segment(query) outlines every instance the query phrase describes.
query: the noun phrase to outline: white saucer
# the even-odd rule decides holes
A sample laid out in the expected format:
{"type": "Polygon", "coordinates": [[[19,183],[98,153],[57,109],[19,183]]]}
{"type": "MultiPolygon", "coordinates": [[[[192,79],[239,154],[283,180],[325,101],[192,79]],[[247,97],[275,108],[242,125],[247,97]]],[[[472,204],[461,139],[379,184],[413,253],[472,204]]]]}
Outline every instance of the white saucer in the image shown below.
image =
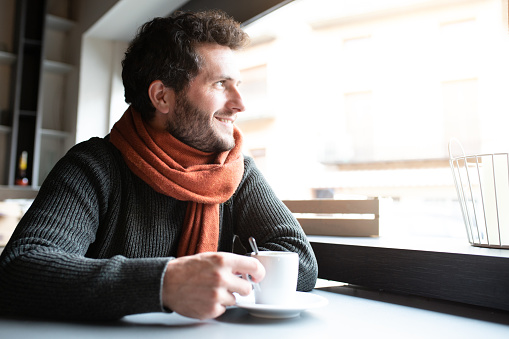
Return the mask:
{"type": "Polygon", "coordinates": [[[303,311],[308,309],[322,307],[328,304],[328,300],[321,296],[312,293],[302,292],[296,292],[295,301],[289,305],[279,305],[257,304],[255,303],[253,293],[246,297],[241,296],[236,294],[236,305],[241,308],[248,310],[249,313],[254,316],[264,318],[279,319],[296,317],[303,311]]]}

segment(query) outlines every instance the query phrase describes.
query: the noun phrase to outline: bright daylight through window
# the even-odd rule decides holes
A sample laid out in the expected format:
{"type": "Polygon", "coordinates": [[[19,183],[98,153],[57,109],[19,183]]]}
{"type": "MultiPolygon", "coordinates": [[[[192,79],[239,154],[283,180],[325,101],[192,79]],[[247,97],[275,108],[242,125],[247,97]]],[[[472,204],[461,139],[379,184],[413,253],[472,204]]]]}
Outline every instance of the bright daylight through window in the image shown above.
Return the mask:
{"type": "Polygon", "coordinates": [[[381,198],[380,234],[466,237],[449,161],[448,144],[451,137],[459,139],[468,154],[509,152],[508,114],[509,104],[506,94],[509,83],[509,44],[507,0],[297,0],[246,26],[253,43],[240,53],[246,112],[239,115],[238,124],[245,135],[245,152],[252,155],[281,199],[292,199],[325,197],[346,198],[369,196],[381,198]]]}

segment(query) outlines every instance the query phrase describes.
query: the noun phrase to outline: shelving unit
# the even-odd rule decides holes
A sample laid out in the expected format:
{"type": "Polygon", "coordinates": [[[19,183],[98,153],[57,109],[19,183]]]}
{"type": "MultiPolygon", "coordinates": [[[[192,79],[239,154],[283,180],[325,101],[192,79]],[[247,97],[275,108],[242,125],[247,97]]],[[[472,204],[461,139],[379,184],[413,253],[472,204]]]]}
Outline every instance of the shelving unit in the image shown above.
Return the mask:
{"type": "Polygon", "coordinates": [[[73,21],[47,12],[45,18],[46,20],[45,25],[46,29],[45,56],[43,62],[43,82],[42,122],[40,131],[41,145],[39,151],[41,157],[38,162],[39,165],[37,183],[41,184],[57,161],[63,156],[66,151],[66,141],[73,136],[65,118],[64,110],[64,106],[67,84],[67,75],[74,70],[74,67],[66,62],[67,58],[65,45],[66,35],[75,25],[73,21]]]}
{"type": "Polygon", "coordinates": [[[5,47],[13,44],[12,51],[0,51],[0,67],[7,73],[11,73],[12,80],[8,89],[4,90],[0,82],[0,91],[8,91],[10,99],[9,106],[1,103],[3,93],[0,93],[0,154],[0,186],[16,188],[15,182],[20,155],[24,151],[28,152],[28,166],[27,171],[30,187],[18,187],[22,189],[37,189],[54,165],[66,152],[67,141],[74,136],[73,129],[66,120],[64,110],[66,97],[67,77],[75,68],[66,62],[68,58],[66,44],[68,33],[76,24],[69,18],[71,1],[67,0],[1,0],[0,5],[8,10],[14,7],[16,20],[0,24],[0,29],[12,29],[14,36],[12,44],[4,43],[5,47]],[[3,27],[10,24],[14,27],[3,27]],[[55,8],[59,13],[54,13],[55,8]],[[5,71],[8,66],[10,70],[5,71]]]}
{"type": "Polygon", "coordinates": [[[0,185],[5,185],[8,179],[10,144],[12,128],[11,85],[12,72],[17,59],[16,55],[13,51],[13,36],[15,21],[15,0],[0,0],[0,185]]]}

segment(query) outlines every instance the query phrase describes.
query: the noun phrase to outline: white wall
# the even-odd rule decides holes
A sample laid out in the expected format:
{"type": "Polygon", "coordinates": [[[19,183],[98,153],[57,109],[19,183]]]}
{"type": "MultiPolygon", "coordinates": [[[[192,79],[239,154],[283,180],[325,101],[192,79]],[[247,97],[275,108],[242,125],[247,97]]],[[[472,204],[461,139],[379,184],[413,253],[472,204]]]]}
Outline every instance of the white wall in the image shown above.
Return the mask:
{"type": "Polygon", "coordinates": [[[128,46],[128,42],[116,41],[112,43],[111,73],[110,101],[108,128],[110,130],[113,125],[122,115],[129,105],[125,103],[124,94],[124,88],[121,75],[122,72],[121,61],[128,46]]]}
{"type": "MultiPolygon", "coordinates": [[[[120,117],[128,106],[124,101],[124,91],[121,79],[121,62],[129,41],[133,38],[139,26],[157,16],[166,16],[188,0],[152,0],[148,2],[143,2],[136,0],[110,0],[109,9],[93,22],[87,19],[87,29],[84,33],[81,48],[79,90],[77,108],[76,143],[83,141],[95,136],[101,137],[109,133],[112,126],[120,117]]],[[[86,14],[86,18],[97,14],[97,11],[92,11],[82,8],[82,12],[86,14]]]]}
{"type": "Polygon", "coordinates": [[[92,137],[97,136],[102,137],[109,133],[112,125],[121,115],[127,107],[124,101],[123,95],[124,91],[121,79],[121,61],[128,43],[119,41],[112,41],[96,38],[88,37],[83,40],[78,110],[76,142],[85,141],[92,137]]]}
{"type": "Polygon", "coordinates": [[[113,73],[112,67],[113,59],[116,55],[115,50],[116,44],[110,41],[94,38],[85,38],[83,42],[81,62],[81,70],[79,90],[79,95],[76,142],[80,142],[95,136],[101,137],[107,134],[109,130],[109,119],[111,102],[110,97],[113,73]]]}

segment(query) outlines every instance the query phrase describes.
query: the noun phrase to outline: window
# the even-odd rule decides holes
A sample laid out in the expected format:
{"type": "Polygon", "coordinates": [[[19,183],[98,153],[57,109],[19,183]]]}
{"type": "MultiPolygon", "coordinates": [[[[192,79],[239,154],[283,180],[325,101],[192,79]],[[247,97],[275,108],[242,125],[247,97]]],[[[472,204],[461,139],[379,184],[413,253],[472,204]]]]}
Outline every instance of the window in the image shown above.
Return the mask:
{"type": "Polygon", "coordinates": [[[440,71],[444,80],[451,80],[463,76],[468,72],[474,75],[478,75],[480,63],[482,59],[479,48],[483,44],[480,40],[480,31],[482,28],[475,18],[468,18],[451,22],[445,22],[440,24],[439,29],[438,52],[442,67],[440,71]]]}
{"type": "Polygon", "coordinates": [[[253,158],[257,166],[262,172],[266,170],[266,149],[260,148],[262,149],[252,149],[249,151],[249,155],[253,158]]]}
{"type": "Polygon", "coordinates": [[[372,105],[372,92],[362,92],[360,93],[349,93],[345,94],[345,109],[347,133],[351,141],[353,152],[353,159],[357,162],[368,162],[374,160],[374,126],[371,103],[372,105]]]}
{"type": "Polygon", "coordinates": [[[347,38],[343,40],[342,47],[338,56],[338,66],[340,67],[341,71],[340,75],[346,87],[346,90],[351,90],[355,91],[372,89],[373,84],[372,84],[374,73],[373,64],[373,56],[372,39],[369,37],[357,37],[355,38],[347,38]]]}
{"type": "Polygon", "coordinates": [[[462,80],[446,82],[442,83],[443,102],[444,134],[444,140],[449,140],[452,136],[460,140],[464,149],[469,151],[469,154],[481,152],[480,146],[482,142],[481,137],[480,121],[478,113],[478,84],[476,79],[470,79],[468,80],[462,80]]]}
{"type": "Polygon", "coordinates": [[[267,84],[267,65],[260,65],[241,70],[242,81],[241,88],[240,88],[244,101],[248,104],[245,112],[239,115],[240,120],[260,119],[261,118],[270,117],[272,113],[269,106],[266,104],[268,95],[267,84]]]}
{"type": "Polygon", "coordinates": [[[267,67],[268,103],[276,110],[272,120],[254,119],[241,124],[246,139],[245,148],[254,154],[263,149],[263,172],[282,200],[321,198],[346,198],[363,199],[357,195],[380,197],[380,238],[310,238],[321,267],[319,277],[380,290],[394,291],[491,307],[507,309],[507,296],[501,279],[492,279],[492,275],[503,272],[509,251],[469,248],[448,158],[447,144],[451,135],[459,138],[468,152],[509,152],[508,118],[509,102],[505,99],[509,81],[509,41],[507,11],[507,0],[297,0],[245,28],[252,37],[272,36],[271,43],[265,45],[263,51],[256,46],[242,53],[242,62],[252,67],[256,58],[267,67]],[[489,291],[481,296],[477,291],[489,291]]]}
{"type": "Polygon", "coordinates": [[[507,7],[501,6],[499,0],[457,1],[408,0],[296,0],[245,27],[253,40],[267,42],[249,47],[240,54],[243,70],[246,106],[260,112],[269,106],[272,110],[270,123],[262,115],[238,123],[245,135],[246,149],[265,149],[263,173],[282,199],[298,199],[313,198],[319,192],[328,192],[326,196],[364,195],[381,197],[381,234],[400,233],[466,237],[448,158],[448,144],[450,137],[459,138],[468,153],[487,152],[509,152],[509,136],[507,132],[509,104],[504,94],[509,85],[509,35],[507,31],[507,7]],[[397,217],[397,222],[384,224],[383,214],[397,217]],[[439,228],[437,221],[447,220],[450,229],[439,228]],[[288,175],[282,168],[292,168],[292,176],[288,175]],[[415,212],[423,216],[415,221],[415,212]]]}

